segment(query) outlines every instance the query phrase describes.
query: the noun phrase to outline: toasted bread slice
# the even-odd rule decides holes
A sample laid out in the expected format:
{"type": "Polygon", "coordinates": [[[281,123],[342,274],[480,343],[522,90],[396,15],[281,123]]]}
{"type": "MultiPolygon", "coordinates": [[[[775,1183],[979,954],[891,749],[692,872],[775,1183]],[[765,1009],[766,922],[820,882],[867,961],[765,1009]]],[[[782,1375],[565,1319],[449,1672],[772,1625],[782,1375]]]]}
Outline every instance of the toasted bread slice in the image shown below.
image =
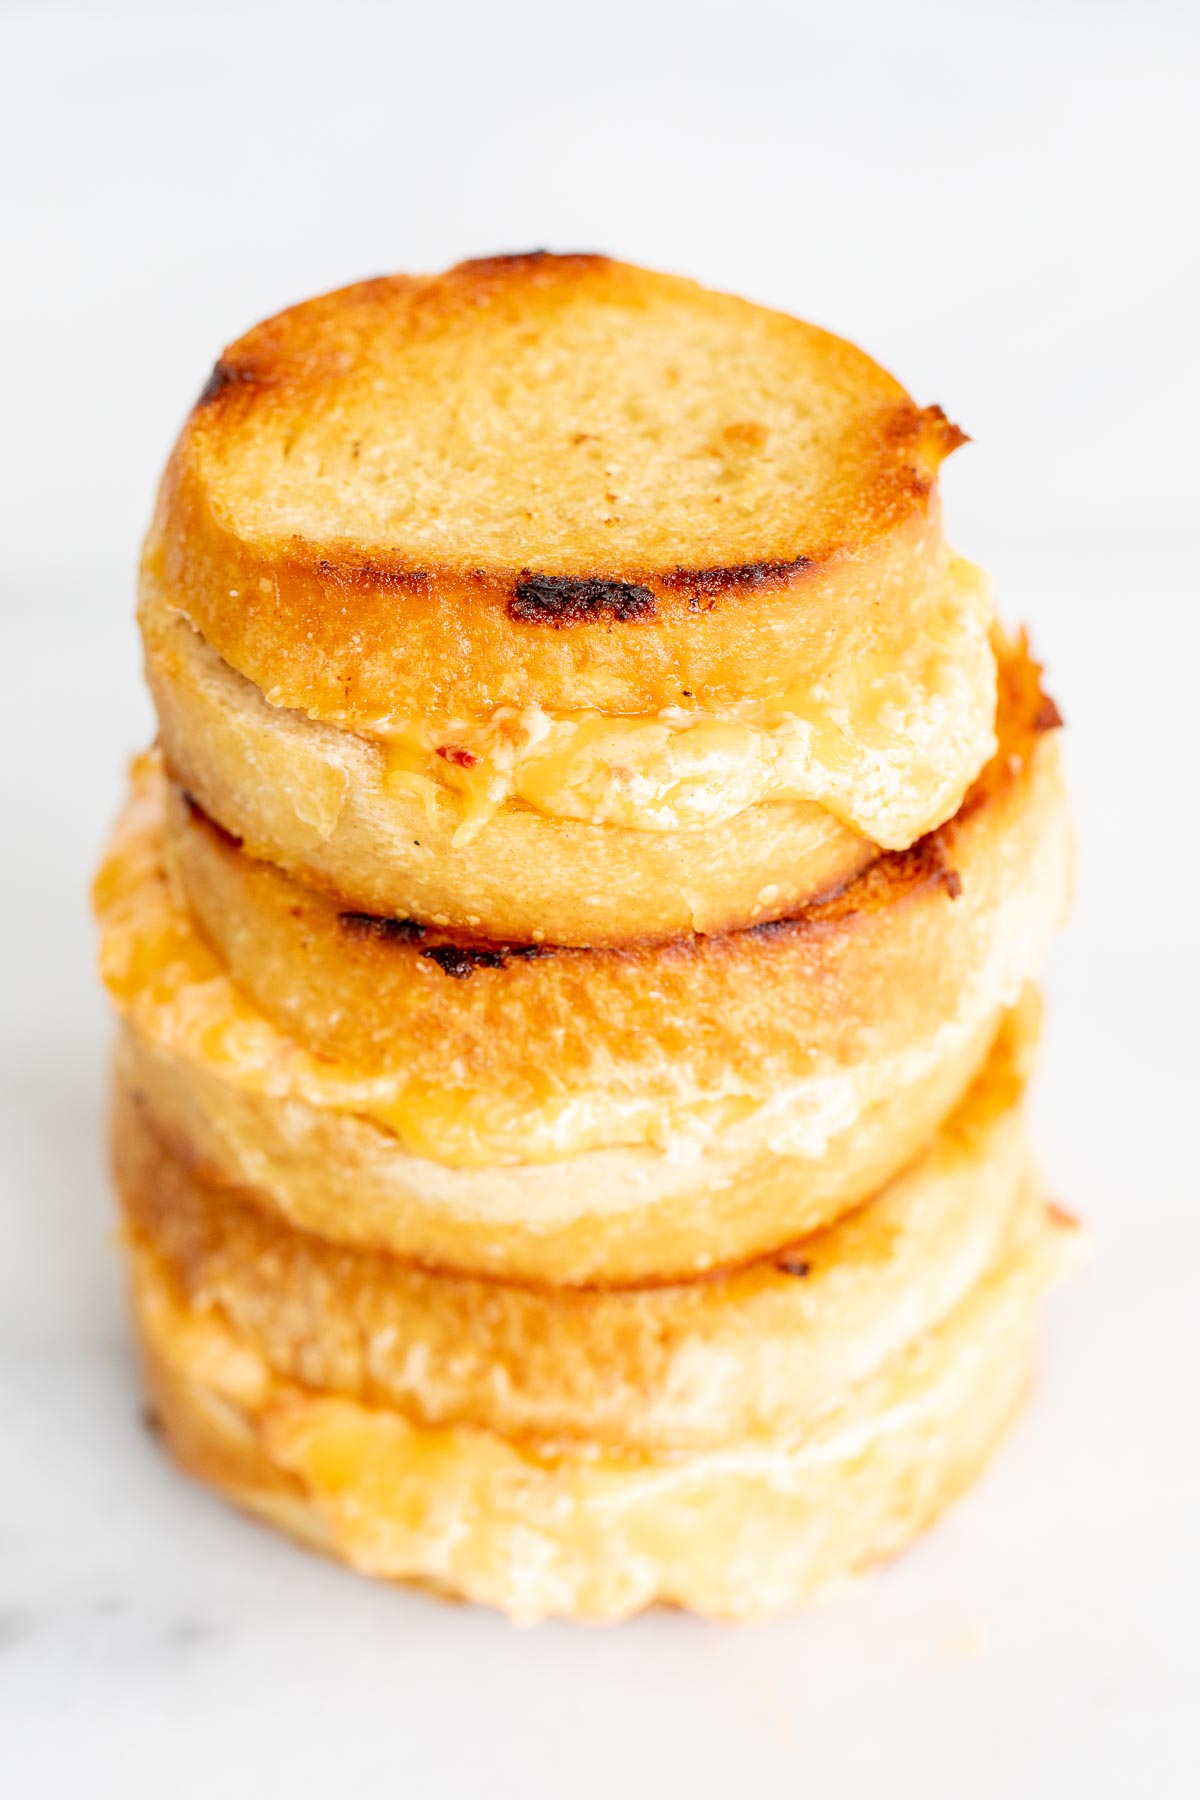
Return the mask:
{"type": "Polygon", "coordinates": [[[713,1447],[769,1431],[793,1436],[840,1394],[942,1319],[1041,1209],[1042,1193],[1022,1124],[1021,1098],[1037,1027],[1037,995],[1032,989],[1004,1024],[976,1081],[921,1156],[870,1201],[830,1228],[740,1270],[680,1284],[597,1290],[529,1286],[424,1270],[385,1253],[350,1249],[288,1227],[252,1202],[208,1182],[162,1144],[143,1102],[118,1080],[113,1095],[111,1155],[128,1228],[157,1254],[194,1305],[219,1310],[283,1378],[401,1410],[426,1425],[476,1425],[516,1438],[571,1439],[639,1451],[713,1447]]]}
{"type": "Polygon", "coordinates": [[[944,564],[934,488],[938,465],[963,438],[938,409],[919,410],[896,381],[850,344],[810,325],[692,283],[594,256],[537,253],[464,263],[439,276],[378,278],[302,304],[255,328],[225,351],[184,429],[168,469],[147,548],[148,571],[223,657],[275,702],[350,725],[421,713],[472,719],[504,705],[642,713],[668,705],[703,708],[779,693],[842,655],[885,654],[920,627],[922,601],[944,564]]]}

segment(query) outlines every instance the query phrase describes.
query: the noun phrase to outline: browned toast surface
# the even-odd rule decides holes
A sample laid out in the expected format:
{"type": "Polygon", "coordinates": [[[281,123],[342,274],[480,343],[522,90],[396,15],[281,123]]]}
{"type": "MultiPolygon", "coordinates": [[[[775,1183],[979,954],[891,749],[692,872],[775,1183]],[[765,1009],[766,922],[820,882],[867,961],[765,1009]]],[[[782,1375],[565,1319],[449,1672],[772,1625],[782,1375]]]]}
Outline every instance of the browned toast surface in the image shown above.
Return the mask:
{"type": "Polygon", "coordinates": [[[843,339],[783,314],[599,256],[531,254],[464,263],[441,275],[380,277],[301,304],[254,328],[224,352],[183,431],[164,484],[148,559],[179,605],[231,663],[281,702],[351,719],[428,706],[475,711],[499,704],[600,705],[617,711],[729,698],[777,678],[779,608],[804,613],[785,663],[820,643],[839,610],[898,604],[925,585],[940,548],[933,508],[937,465],[963,438],[936,408],[920,411],[891,376],[843,339]]]}

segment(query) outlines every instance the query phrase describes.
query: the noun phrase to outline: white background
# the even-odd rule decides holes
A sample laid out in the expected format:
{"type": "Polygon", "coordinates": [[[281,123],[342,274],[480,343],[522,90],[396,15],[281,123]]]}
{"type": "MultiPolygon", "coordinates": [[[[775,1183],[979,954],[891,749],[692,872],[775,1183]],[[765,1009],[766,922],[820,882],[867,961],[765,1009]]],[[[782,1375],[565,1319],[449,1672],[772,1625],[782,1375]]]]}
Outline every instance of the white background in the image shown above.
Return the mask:
{"type": "Polygon", "coordinates": [[[0,1769],[13,1796],[426,1795],[921,1795],[923,1800],[1197,1793],[1197,1206],[1197,587],[1199,8],[1165,3],[953,5],[457,4],[8,4],[3,6],[3,381],[0,387],[4,1008],[0,1276],[0,1769]],[[151,731],[131,622],[132,569],[160,460],[222,343],[282,304],[362,275],[539,245],[610,250],[798,311],[854,338],[974,435],[944,477],[952,536],[994,572],[1005,611],[1031,622],[1066,717],[1083,851],[1077,915],[1050,968],[1051,1020],[1036,1108],[1057,1191],[1095,1230],[1091,1271],[1053,1305],[1044,1378],[1032,1409],[983,1486],[917,1552],[835,1608],[769,1627],[729,1630],[663,1614],[606,1633],[555,1626],[516,1634],[495,1617],[372,1586],[290,1549],[171,1475],[139,1423],[100,1148],[105,1020],[93,977],[84,888],[130,754],[151,731]]]}

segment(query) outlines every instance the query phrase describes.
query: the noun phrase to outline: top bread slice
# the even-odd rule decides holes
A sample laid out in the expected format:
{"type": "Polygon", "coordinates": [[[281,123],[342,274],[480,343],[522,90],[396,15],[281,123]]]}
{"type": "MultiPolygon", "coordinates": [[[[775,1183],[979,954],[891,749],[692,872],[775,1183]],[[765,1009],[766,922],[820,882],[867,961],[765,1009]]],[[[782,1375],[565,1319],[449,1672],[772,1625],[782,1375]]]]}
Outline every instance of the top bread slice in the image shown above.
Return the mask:
{"type": "Polygon", "coordinates": [[[380,277],[299,305],[256,327],[226,350],[185,425],[165,475],[146,553],[147,578],[271,701],[354,727],[404,716],[479,717],[502,705],[644,713],[667,705],[706,709],[782,692],[838,655],[882,654],[914,628],[945,563],[935,498],[937,466],[964,437],[937,408],[919,410],[896,381],[852,345],[814,326],[691,283],[596,256],[535,253],[463,263],[441,275],[380,277]]]}

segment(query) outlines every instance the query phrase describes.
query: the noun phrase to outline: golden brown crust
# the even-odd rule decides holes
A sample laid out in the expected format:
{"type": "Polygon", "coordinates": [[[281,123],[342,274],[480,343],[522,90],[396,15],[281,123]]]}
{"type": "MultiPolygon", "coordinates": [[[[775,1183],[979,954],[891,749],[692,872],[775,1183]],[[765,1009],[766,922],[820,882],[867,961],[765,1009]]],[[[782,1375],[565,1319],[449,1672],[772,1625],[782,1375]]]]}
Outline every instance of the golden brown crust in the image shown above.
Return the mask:
{"type": "Polygon", "coordinates": [[[113,1093],[112,1148],[117,1183],[131,1231],[153,1249],[194,1310],[217,1311],[282,1378],[401,1410],[426,1425],[471,1424],[518,1438],[570,1438],[640,1448],[701,1447],[766,1432],[794,1434],[843,1389],[864,1378],[919,1333],[936,1324],[1041,1215],[1041,1198],[1022,1130],[1019,1103],[1037,1013],[1032,999],[1006,1025],[980,1077],[927,1152],[898,1180],[840,1224],[736,1273],[682,1285],[606,1292],[535,1288],[425,1272],[382,1254],[341,1249],[277,1224],[259,1208],[205,1183],[164,1148],[138,1099],[120,1082],[113,1093]]]}
{"type": "Polygon", "coordinates": [[[938,465],[963,437],[936,408],[920,411],[894,380],[850,344],[784,315],[600,257],[537,257],[463,264],[437,277],[385,277],[304,303],[255,328],[225,352],[171,456],[147,550],[148,569],[221,655],[274,701],[328,718],[369,723],[399,711],[473,717],[507,704],[643,713],[688,698],[701,708],[766,693],[837,656],[884,649],[918,626],[923,599],[943,560],[934,486],[938,465]]]}

